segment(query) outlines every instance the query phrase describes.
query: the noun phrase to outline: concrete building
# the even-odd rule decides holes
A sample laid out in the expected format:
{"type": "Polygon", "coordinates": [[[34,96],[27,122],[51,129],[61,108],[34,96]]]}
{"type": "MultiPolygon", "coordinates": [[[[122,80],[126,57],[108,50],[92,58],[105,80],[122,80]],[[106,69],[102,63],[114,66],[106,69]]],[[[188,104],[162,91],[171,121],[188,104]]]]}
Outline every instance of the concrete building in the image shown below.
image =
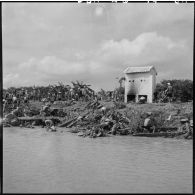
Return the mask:
{"type": "Polygon", "coordinates": [[[156,85],[156,77],[157,73],[154,67],[152,66],[146,66],[144,67],[129,67],[124,70],[125,78],[125,96],[124,98],[126,103],[130,101],[138,102],[140,97],[144,96],[145,97],[147,102],[151,104],[153,100],[153,96],[156,85]]]}

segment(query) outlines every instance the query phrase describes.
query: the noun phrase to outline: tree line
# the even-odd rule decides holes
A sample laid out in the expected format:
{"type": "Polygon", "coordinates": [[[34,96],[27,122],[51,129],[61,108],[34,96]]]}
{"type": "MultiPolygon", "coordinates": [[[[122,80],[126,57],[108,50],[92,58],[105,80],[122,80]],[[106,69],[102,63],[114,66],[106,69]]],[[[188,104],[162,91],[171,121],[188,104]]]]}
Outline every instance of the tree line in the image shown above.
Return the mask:
{"type": "Polygon", "coordinates": [[[155,91],[155,97],[158,98],[159,94],[167,88],[167,83],[170,83],[172,85],[173,89],[173,101],[178,101],[185,102],[193,100],[193,81],[188,79],[179,80],[175,79],[171,80],[163,80],[159,83],[157,83],[155,91]]]}
{"type": "MultiPolygon", "coordinates": [[[[163,80],[159,83],[157,83],[156,88],[154,94],[154,100],[157,101],[162,97],[160,97],[162,93],[162,92],[166,90],[167,88],[167,83],[171,84],[173,88],[173,101],[178,101],[185,102],[193,100],[193,81],[188,79],[179,80],[175,79],[171,80],[163,80]]],[[[55,85],[53,86],[51,85],[43,87],[44,86],[30,87],[18,87],[20,88],[11,87],[6,90],[4,88],[3,93],[4,95],[6,92],[13,93],[14,91],[21,90],[22,88],[28,91],[28,92],[32,92],[34,88],[35,88],[40,91],[41,97],[46,97],[49,91],[57,94],[59,91],[63,92],[67,91],[71,88],[70,85],[64,85],[60,82],[59,85],[55,85]]],[[[79,83],[77,80],[77,83],[72,82],[73,86],[73,88],[76,91],[84,86],[86,90],[90,92],[94,92],[93,90],[88,87],[91,85],[85,85],[87,84],[79,83]]],[[[112,93],[116,95],[117,94],[125,95],[124,94],[124,89],[125,88],[120,85],[120,87],[116,88],[112,93]]],[[[108,93],[104,90],[99,91],[101,92],[97,92],[98,95],[103,96],[102,91],[106,94],[108,93]]],[[[120,98],[122,102],[122,100],[120,97],[119,100],[120,98]]]]}

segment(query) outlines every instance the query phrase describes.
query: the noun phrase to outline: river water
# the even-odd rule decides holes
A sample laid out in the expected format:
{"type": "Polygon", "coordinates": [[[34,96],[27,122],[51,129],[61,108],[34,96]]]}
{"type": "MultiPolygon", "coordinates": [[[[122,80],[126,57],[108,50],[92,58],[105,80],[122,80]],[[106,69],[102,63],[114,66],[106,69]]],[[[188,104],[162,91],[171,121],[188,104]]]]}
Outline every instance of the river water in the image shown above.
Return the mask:
{"type": "Polygon", "coordinates": [[[83,138],[69,132],[47,132],[41,128],[30,129],[24,128],[4,128],[3,137],[3,192],[6,193],[192,193],[192,140],[181,140],[170,138],[154,138],[123,136],[118,136],[99,138],[83,138]]]}

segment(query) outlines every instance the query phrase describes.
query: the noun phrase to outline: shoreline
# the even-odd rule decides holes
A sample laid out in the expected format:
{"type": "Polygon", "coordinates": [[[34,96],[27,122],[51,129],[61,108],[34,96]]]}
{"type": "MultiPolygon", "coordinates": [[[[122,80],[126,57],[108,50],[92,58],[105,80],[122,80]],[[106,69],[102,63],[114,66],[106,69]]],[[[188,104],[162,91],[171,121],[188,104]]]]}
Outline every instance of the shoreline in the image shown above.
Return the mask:
{"type": "MultiPolygon", "coordinates": [[[[185,133],[177,133],[178,129],[182,126],[181,122],[180,122],[182,118],[193,118],[193,102],[181,103],[163,103],[141,104],[132,103],[126,104],[122,102],[104,101],[99,101],[97,105],[92,102],[75,101],[68,104],[68,102],[59,101],[55,102],[51,105],[51,110],[55,110],[57,114],[53,116],[42,116],[38,115],[22,117],[18,117],[20,125],[25,121],[31,121],[29,127],[43,125],[45,119],[49,119],[53,120],[57,128],[62,127],[68,127],[70,132],[75,133],[82,137],[89,136],[94,138],[103,136],[102,137],[106,136],[110,134],[116,135],[126,135],[141,134],[137,136],[144,136],[141,130],[144,120],[146,112],[151,112],[154,120],[157,131],[152,134],[148,134],[144,135],[153,137],[157,136],[166,137],[174,137],[185,138],[185,133]],[[106,107],[106,112],[102,114],[101,107],[106,107]],[[117,122],[115,134],[113,134],[113,127],[117,122]],[[39,121],[36,125],[36,120],[39,121]],[[168,121],[167,118],[171,118],[168,121]],[[60,112],[61,116],[58,115],[60,112]],[[33,121],[35,122],[33,125],[33,121]]],[[[36,110],[36,112],[40,112],[41,106],[45,104],[42,102],[35,102],[31,101],[29,104],[29,110],[36,110]]],[[[193,135],[188,138],[193,139],[193,135]]]]}
{"type": "MultiPolygon", "coordinates": [[[[18,131],[22,130],[30,132],[36,131],[40,131],[44,132],[48,134],[54,134],[58,135],[63,134],[69,133],[68,134],[73,136],[75,137],[79,137],[85,139],[94,139],[96,138],[91,138],[88,136],[78,136],[78,134],[77,133],[73,133],[71,132],[71,128],[67,128],[59,127],[58,126],[57,131],[54,132],[46,131],[46,129],[39,126],[34,126],[34,128],[22,127],[16,126],[12,126],[14,127],[5,127],[3,130],[4,133],[3,134],[8,130],[8,131],[12,131],[14,128],[14,131],[18,131]]],[[[149,139],[154,139],[158,140],[158,139],[162,140],[166,138],[166,140],[172,140],[185,141],[189,143],[189,142],[193,143],[193,139],[185,139],[182,137],[165,137],[159,136],[154,137],[138,136],[134,136],[130,134],[129,135],[125,135],[116,134],[118,135],[107,134],[109,135],[102,137],[98,137],[102,139],[108,138],[112,138],[114,137],[125,138],[130,137],[136,139],[146,139],[151,140],[149,139]]]]}

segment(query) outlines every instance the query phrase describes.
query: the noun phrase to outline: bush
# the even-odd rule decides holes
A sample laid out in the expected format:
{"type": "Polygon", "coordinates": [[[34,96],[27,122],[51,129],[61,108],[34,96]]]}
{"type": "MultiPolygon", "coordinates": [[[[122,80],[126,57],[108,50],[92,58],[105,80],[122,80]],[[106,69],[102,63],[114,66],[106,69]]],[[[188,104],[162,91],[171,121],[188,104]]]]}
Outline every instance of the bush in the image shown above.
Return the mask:
{"type": "Polygon", "coordinates": [[[114,105],[116,109],[122,109],[126,108],[126,104],[123,102],[114,102],[114,105]]]}
{"type": "Polygon", "coordinates": [[[175,101],[179,101],[186,102],[193,99],[193,81],[189,80],[178,80],[174,79],[176,80],[164,80],[162,81],[156,85],[155,95],[155,99],[158,99],[160,94],[160,92],[165,91],[167,87],[167,83],[170,82],[173,87],[173,96],[175,101]]]}
{"type": "Polygon", "coordinates": [[[144,113],[142,111],[131,109],[133,108],[128,108],[125,113],[126,117],[130,120],[130,122],[128,126],[131,130],[131,132],[140,132],[140,131],[142,128],[142,126],[144,122],[144,113]]]}

